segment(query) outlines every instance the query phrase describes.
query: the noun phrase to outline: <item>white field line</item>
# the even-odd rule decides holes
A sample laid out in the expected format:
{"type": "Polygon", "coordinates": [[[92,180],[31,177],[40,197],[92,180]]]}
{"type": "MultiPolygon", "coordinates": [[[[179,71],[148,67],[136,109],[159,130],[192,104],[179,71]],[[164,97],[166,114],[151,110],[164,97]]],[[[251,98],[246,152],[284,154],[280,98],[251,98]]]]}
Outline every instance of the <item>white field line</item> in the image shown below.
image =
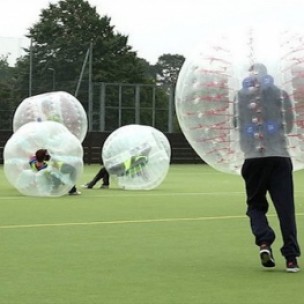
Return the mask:
{"type": "MultiPolygon", "coordinates": [[[[96,190],[96,195],[90,195],[90,198],[111,197],[115,196],[116,197],[121,196],[125,197],[152,196],[184,196],[211,195],[225,196],[230,195],[241,195],[245,196],[245,192],[243,191],[231,192],[172,192],[168,193],[162,192],[137,191],[130,191],[132,190],[128,191],[122,191],[121,193],[117,193],[117,191],[114,195],[113,192],[102,193],[98,193],[96,190]]],[[[0,196],[0,201],[3,200],[18,200],[26,198],[23,196],[18,195],[20,196],[0,196]]],[[[63,197],[33,197],[33,199],[54,199],[54,200],[62,198],[63,197]]],[[[295,195],[304,193],[304,191],[295,191],[295,195]]],[[[92,193],[92,190],[84,190],[87,191],[91,191],[92,193]]],[[[72,197],[75,198],[75,196],[72,197]]]]}
{"type": "MultiPolygon", "coordinates": [[[[61,223],[36,224],[14,225],[4,225],[0,226],[0,229],[10,229],[31,228],[55,227],[79,226],[98,225],[104,225],[127,224],[138,224],[153,223],[176,222],[181,222],[202,221],[219,220],[240,219],[244,219],[248,218],[244,215],[232,215],[230,216],[215,216],[205,217],[183,218],[167,218],[157,219],[127,220],[111,221],[89,222],[83,222],[61,223]]],[[[304,213],[300,213],[296,216],[304,216],[304,213]]],[[[271,217],[277,216],[274,214],[267,215],[271,217]]]]}
{"type": "MultiPolygon", "coordinates": [[[[235,192],[172,192],[168,193],[160,192],[151,192],[127,191],[123,191],[123,193],[115,193],[113,196],[113,192],[109,193],[96,193],[96,195],[90,195],[90,199],[101,198],[107,198],[115,196],[116,197],[142,197],[140,196],[148,197],[146,196],[155,197],[160,197],[183,196],[212,196],[216,195],[218,196],[237,195],[241,195],[245,197],[245,191],[235,192]]],[[[26,196],[0,196],[0,201],[5,200],[23,200],[26,196]]],[[[33,197],[34,200],[41,200],[50,199],[57,200],[63,197],[33,197]]],[[[303,195],[304,191],[295,191],[295,196],[303,195]]],[[[76,198],[81,199],[81,196],[76,198]]],[[[72,197],[75,199],[75,196],[72,197]]]]}
{"type": "MultiPolygon", "coordinates": [[[[114,195],[113,192],[102,193],[98,193],[98,192],[93,190],[95,192],[93,196],[91,195],[90,194],[90,198],[95,198],[104,197],[115,196],[115,197],[119,196],[128,197],[149,196],[187,196],[192,195],[190,196],[201,195],[230,195],[228,194],[237,195],[244,194],[244,192],[189,192],[173,192],[167,193],[163,192],[135,191],[121,191],[121,193],[117,193],[117,191],[114,195]]],[[[18,200],[23,199],[26,197],[21,195],[17,195],[19,196],[0,196],[0,200],[18,200]]],[[[32,197],[35,199],[45,199],[47,198],[56,199],[54,200],[62,198],[62,197],[55,198],[57,197],[32,197]]],[[[93,192],[92,191],[92,190],[84,190],[87,191],[93,192]]],[[[104,192],[105,191],[101,191],[99,192],[104,192]]],[[[72,197],[75,198],[75,196],[72,197]]]]}
{"type": "MultiPolygon", "coordinates": [[[[7,229],[28,228],[51,227],[73,226],[94,225],[122,224],[145,223],[179,222],[186,221],[199,221],[214,220],[237,219],[247,218],[245,215],[236,215],[234,216],[221,216],[207,217],[185,218],[168,218],[158,219],[126,220],[112,221],[90,222],[61,223],[36,224],[14,225],[0,225],[0,229],[7,229]]],[[[133,197],[134,196],[174,196],[178,195],[179,196],[214,195],[244,195],[244,191],[238,192],[179,192],[172,193],[152,192],[124,191],[120,194],[115,192],[115,196],[133,197]]],[[[0,197],[0,200],[9,200],[24,199],[24,196],[10,196],[6,197],[0,197]]],[[[105,194],[90,196],[92,198],[109,197],[109,195],[105,193],[105,194]]],[[[304,191],[298,191],[295,193],[303,193],[304,191]]],[[[303,216],[304,214],[296,214],[299,216],[303,216]]],[[[35,197],[38,199],[45,199],[43,198],[35,197]]],[[[277,216],[271,214],[267,216],[277,216]]],[[[51,198],[54,199],[61,199],[59,198],[51,198]]]]}

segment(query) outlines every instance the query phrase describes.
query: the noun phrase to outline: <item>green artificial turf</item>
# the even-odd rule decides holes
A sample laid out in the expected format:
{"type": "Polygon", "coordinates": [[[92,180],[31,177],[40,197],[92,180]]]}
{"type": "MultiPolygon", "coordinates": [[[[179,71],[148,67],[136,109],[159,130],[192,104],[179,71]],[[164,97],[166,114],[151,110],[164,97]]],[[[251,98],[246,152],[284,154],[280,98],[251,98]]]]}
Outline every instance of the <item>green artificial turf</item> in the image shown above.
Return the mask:
{"type": "MultiPolygon", "coordinates": [[[[163,183],[156,189],[149,191],[127,191],[119,189],[114,178],[110,189],[83,189],[80,196],[65,196],[58,198],[24,197],[8,184],[0,166],[0,245],[0,304],[176,304],[277,304],[284,303],[303,304],[304,268],[301,273],[292,274],[286,273],[284,261],[279,251],[282,244],[278,222],[272,206],[269,212],[269,220],[277,233],[277,239],[273,247],[277,265],[275,269],[267,271],[260,266],[258,251],[249,228],[249,222],[245,215],[245,199],[243,181],[240,176],[221,173],[205,165],[171,165],[168,175],[163,183]]],[[[304,194],[303,189],[304,171],[295,172],[295,192],[300,245],[304,243],[304,194]]],[[[86,165],[80,185],[90,180],[100,167],[96,165],[86,165]]]]}

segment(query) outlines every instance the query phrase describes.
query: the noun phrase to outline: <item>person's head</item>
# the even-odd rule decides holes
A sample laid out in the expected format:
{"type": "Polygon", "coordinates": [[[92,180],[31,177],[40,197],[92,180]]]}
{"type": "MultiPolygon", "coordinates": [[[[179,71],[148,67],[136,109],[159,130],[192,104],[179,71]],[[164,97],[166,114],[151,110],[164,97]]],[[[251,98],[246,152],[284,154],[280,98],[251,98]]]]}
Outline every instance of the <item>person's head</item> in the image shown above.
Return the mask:
{"type": "Polygon", "coordinates": [[[249,69],[249,72],[253,75],[259,76],[261,77],[267,75],[267,69],[265,65],[261,63],[254,63],[256,64],[251,65],[249,69]]]}
{"type": "Polygon", "coordinates": [[[40,149],[36,151],[35,155],[38,162],[48,161],[50,159],[50,155],[48,153],[46,149],[40,149]]]}

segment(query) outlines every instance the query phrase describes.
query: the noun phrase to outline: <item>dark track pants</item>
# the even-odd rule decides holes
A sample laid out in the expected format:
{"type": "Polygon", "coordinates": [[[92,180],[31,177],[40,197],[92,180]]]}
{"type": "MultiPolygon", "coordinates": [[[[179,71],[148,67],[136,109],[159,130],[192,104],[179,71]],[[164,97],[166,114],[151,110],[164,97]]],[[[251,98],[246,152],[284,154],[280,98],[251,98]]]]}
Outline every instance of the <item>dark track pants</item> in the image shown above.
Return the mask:
{"type": "Polygon", "coordinates": [[[107,186],[109,186],[109,174],[107,170],[103,167],[98,171],[98,172],[94,178],[88,184],[89,187],[93,187],[98,181],[102,179],[103,181],[102,185],[107,186]]]}
{"type": "Polygon", "coordinates": [[[255,243],[259,246],[263,243],[272,244],[275,239],[275,234],[268,222],[266,215],[269,205],[266,196],[268,192],[276,210],[279,219],[283,242],[281,250],[282,255],[287,258],[300,256],[300,249],[297,240],[297,234],[295,214],[294,197],[292,170],[292,163],[290,158],[284,157],[267,157],[263,158],[246,159],[242,168],[242,175],[245,181],[247,200],[247,214],[250,219],[252,232],[255,237],[255,243]]]}

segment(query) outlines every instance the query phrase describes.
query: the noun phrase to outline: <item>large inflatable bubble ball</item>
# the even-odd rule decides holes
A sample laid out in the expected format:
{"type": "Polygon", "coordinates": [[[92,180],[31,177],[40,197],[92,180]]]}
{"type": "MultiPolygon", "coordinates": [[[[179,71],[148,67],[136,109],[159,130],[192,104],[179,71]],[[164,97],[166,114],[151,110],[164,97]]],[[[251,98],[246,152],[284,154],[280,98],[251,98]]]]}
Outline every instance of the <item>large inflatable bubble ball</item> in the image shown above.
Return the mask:
{"type": "Polygon", "coordinates": [[[20,128],[20,127],[29,122],[54,121],[61,123],[66,126],[68,130],[78,138],[82,142],[86,135],[88,127],[87,115],[81,103],[72,95],[66,92],[59,91],[57,92],[50,92],[26,98],[21,103],[16,109],[13,120],[13,128],[14,132],[20,128]]]}
{"type": "Polygon", "coordinates": [[[42,122],[31,122],[24,125],[17,130],[10,138],[7,142],[4,149],[4,172],[9,182],[21,193],[28,196],[55,197],[61,196],[67,193],[76,183],[79,179],[83,171],[83,149],[79,140],[63,125],[59,123],[51,121],[46,121],[42,122]]]}
{"type": "Polygon", "coordinates": [[[206,38],[196,50],[186,60],[179,74],[176,90],[175,106],[179,123],[183,133],[193,148],[204,161],[216,169],[223,172],[239,174],[245,157],[282,156],[290,155],[293,162],[294,170],[304,169],[304,46],[303,34],[294,32],[282,31],[268,35],[265,29],[251,29],[234,33],[222,33],[217,36],[206,38]],[[277,100],[276,106],[270,109],[267,100],[270,91],[276,92],[277,100]],[[267,120],[263,114],[271,111],[272,118],[267,120]]]}
{"type": "Polygon", "coordinates": [[[170,144],[166,136],[161,132],[153,127],[140,125],[128,125],[119,128],[109,135],[104,144],[102,152],[102,156],[103,162],[110,175],[117,177],[119,187],[128,190],[150,190],[155,188],[161,184],[165,178],[168,172],[170,163],[171,149],[170,144]]]}

